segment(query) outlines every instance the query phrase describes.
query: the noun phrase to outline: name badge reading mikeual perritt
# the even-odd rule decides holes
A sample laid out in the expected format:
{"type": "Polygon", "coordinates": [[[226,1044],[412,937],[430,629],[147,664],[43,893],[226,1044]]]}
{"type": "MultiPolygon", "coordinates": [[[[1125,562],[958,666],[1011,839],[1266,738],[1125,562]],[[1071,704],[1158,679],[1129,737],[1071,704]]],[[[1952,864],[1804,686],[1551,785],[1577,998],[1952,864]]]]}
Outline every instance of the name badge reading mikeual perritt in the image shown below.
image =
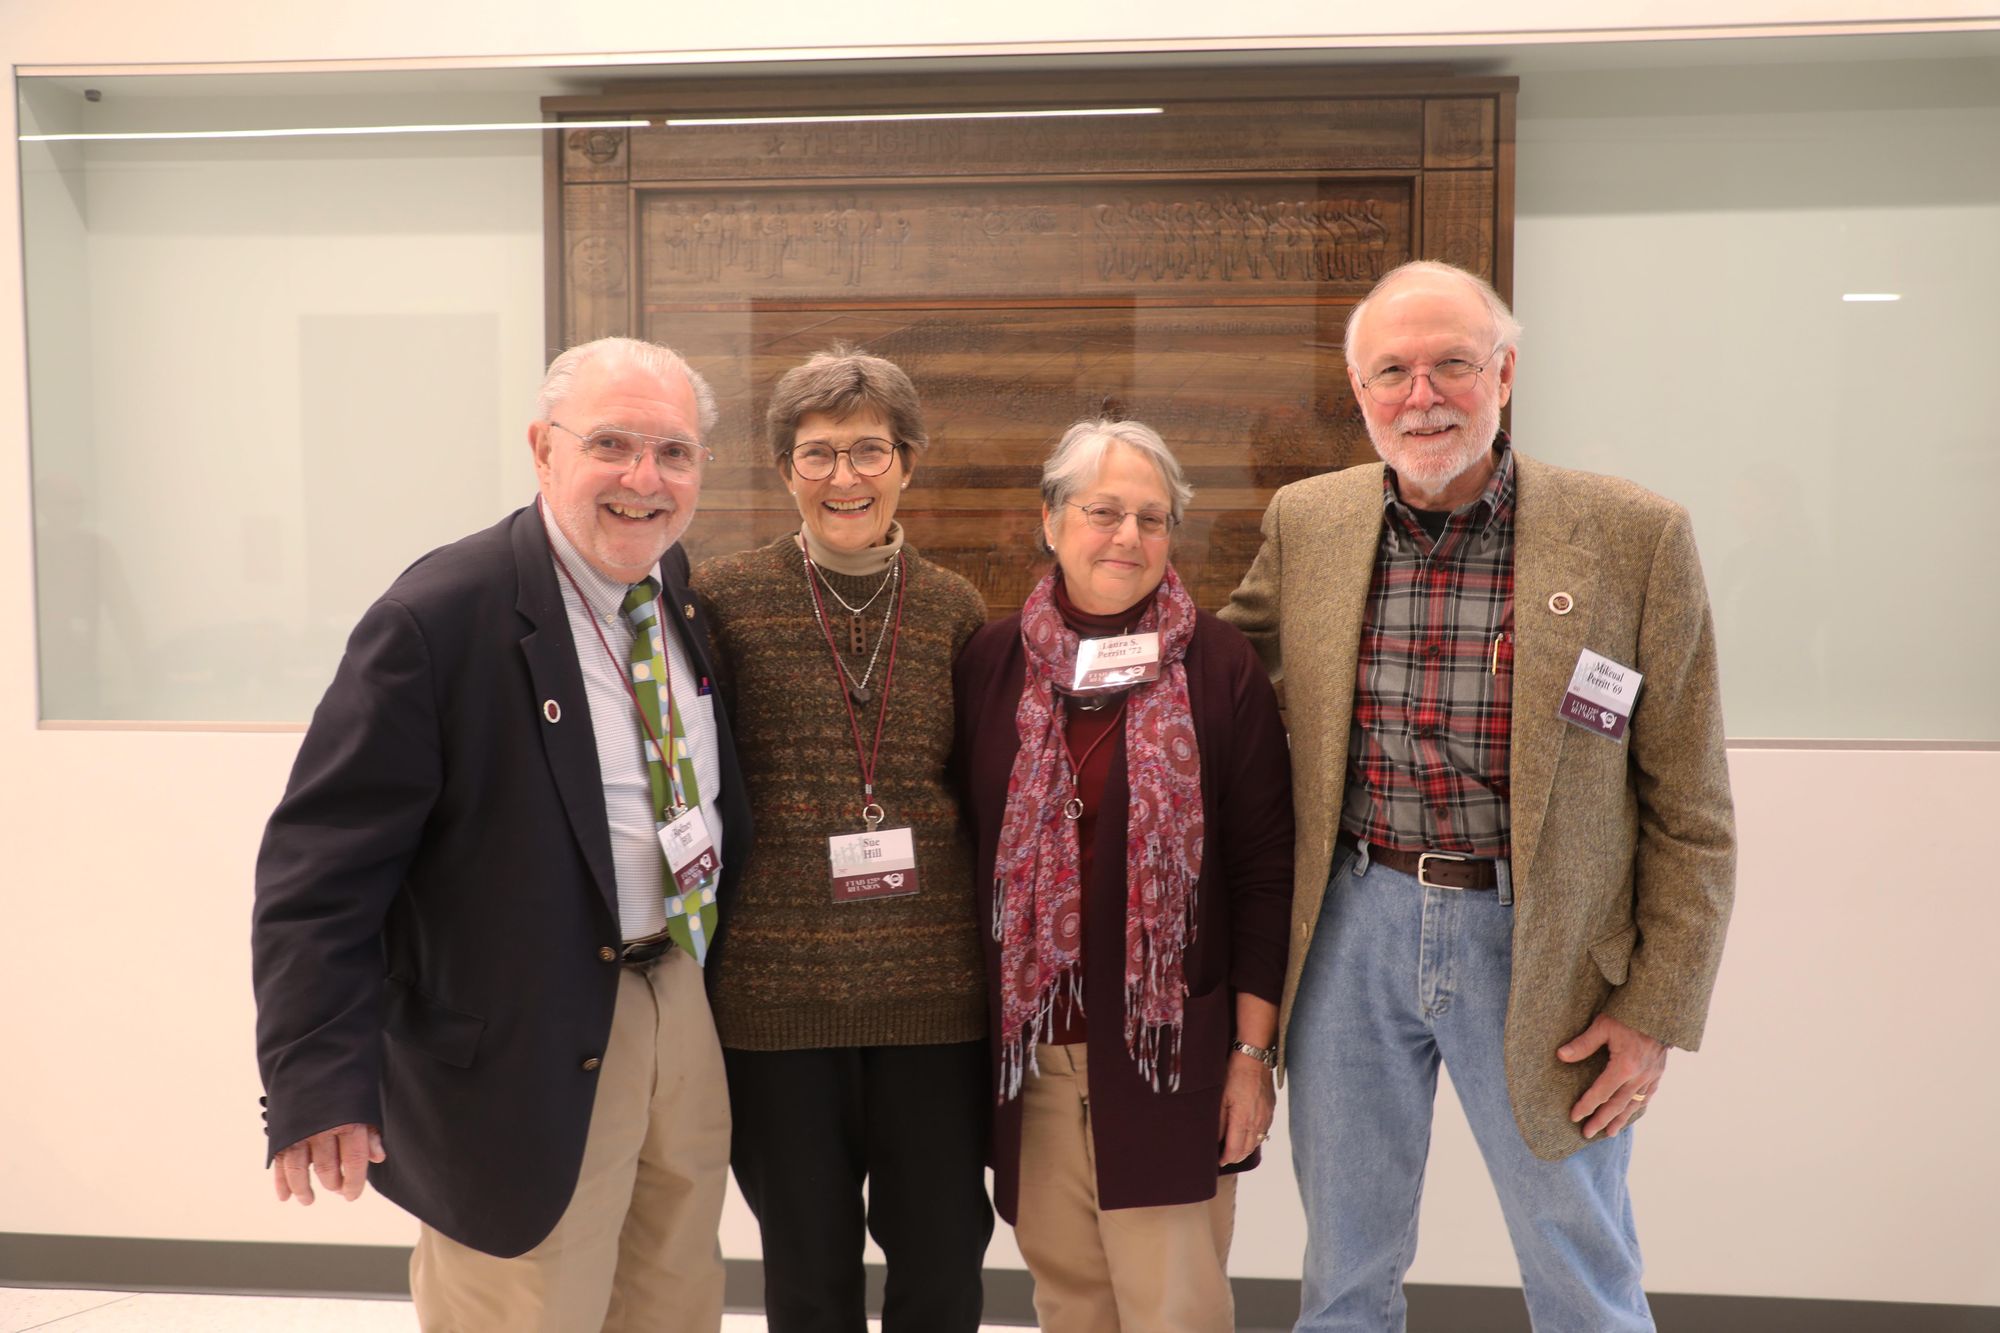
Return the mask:
{"type": "Polygon", "coordinates": [[[1137,634],[1081,640],[1078,646],[1075,675],[1070,692],[1077,693],[1124,688],[1158,679],[1160,675],[1159,635],[1156,631],[1137,634]]]}
{"type": "Polygon", "coordinates": [[[1571,724],[1614,740],[1624,739],[1643,678],[1640,672],[1587,649],[1582,652],[1557,715],[1571,724]]]}
{"type": "Polygon", "coordinates": [[[860,833],[830,836],[828,840],[834,902],[838,904],[914,894],[918,889],[912,830],[908,827],[876,829],[860,833]]]}

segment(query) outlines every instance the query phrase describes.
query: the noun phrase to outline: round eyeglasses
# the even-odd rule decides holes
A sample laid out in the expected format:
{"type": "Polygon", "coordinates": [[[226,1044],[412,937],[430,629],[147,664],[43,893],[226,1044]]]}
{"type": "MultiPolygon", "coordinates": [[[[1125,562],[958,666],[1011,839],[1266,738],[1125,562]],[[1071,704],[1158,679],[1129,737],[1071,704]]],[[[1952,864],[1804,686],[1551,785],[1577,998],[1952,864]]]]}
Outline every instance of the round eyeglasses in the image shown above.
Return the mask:
{"type": "Polygon", "coordinates": [[[1476,363],[1460,358],[1451,358],[1437,362],[1427,372],[1416,372],[1405,366],[1393,365],[1360,382],[1373,400],[1385,406],[1400,404],[1408,399],[1418,378],[1429,378],[1434,393],[1445,396],[1462,391],[1478,378],[1502,347],[1497,343],[1484,359],[1476,363]]]}
{"type": "Polygon", "coordinates": [[[1084,505],[1067,502],[1069,507],[1079,510],[1090,527],[1101,532],[1115,532],[1121,529],[1127,517],[1134,518],[1139,534],[1143,537],[1156,539],[1165,536],[1179,520],[1167,512],[1156,510],[1127,511],[1112,505],[1100,503],[1084,505]]]}
{"type": "Polygon", "coordinates": [[[670,437],[662,438],[609,428],[598,428],[585,435],[551,419],[550,425],[577,439],[584,453],[623,472],[629,470],[644,454],[651,453],[658,470],[664,474],[692,475],[714,457],[712,451],[694,441],[670,437]]]}
{"type": "Polygon", "coordinates": [[[829,479],[836,471],[840,458],[844,456],[855,476],[872,477],[886,473],[894,461],[898,445],[893,441],[877,437],[864,437],[845,447],[837,448],[823,441],[810,441],[794,445],[789,452],[792,469],[802,480],[815,481],[829,479]]]}

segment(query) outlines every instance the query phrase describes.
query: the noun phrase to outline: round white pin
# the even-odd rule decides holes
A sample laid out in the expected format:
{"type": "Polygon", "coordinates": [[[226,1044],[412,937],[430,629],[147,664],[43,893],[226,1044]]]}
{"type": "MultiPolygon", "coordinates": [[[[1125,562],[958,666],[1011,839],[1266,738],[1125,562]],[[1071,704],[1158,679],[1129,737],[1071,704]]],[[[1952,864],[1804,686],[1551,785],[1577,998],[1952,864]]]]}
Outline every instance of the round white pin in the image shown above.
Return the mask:
{"type": "Polygon", "coordinates": [[[546,721],[552,724],[559,722],[561,717],[561,707],[555,699],[547,699],[542,706],[542,711],[546,721]]]}

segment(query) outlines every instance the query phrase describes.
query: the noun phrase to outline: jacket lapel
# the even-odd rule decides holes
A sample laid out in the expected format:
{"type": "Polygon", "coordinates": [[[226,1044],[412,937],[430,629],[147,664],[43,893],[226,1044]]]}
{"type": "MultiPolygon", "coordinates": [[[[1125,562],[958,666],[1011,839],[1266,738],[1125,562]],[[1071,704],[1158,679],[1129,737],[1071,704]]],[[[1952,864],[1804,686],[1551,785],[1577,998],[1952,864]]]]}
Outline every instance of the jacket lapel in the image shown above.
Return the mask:
{"type": "Polygon", "coordinates": [[[518,575],[517,611],[533,628],[519,640],[533,687],[536,720],[549,768],[572,830],[604,902],[616,921],[618,904],[601,777],[588,700],[569,623],[538,509],[531,504],[517,515],[511,534],[518,575]],[[551,702],[559,720],[549,721],[551,702]]]}
{"type": "Polygon", "coordinates": [[[1512,872],[1517,886],[1529,881],[1563,748],[1573,729],[1557,716],[1557,708],[1589,636],[1595,609],[1596,556],[1573,542],[1577,520],[1552,469],[1517,453],[1514,614],[1516,642],[1511,696],[1510,805],[1512,872]],[[1559,614],[1550,604],[1560,594],[1568,594],[1570,610],[1559,614]]]}
{"type": "Polygon", "coordinates": [[[1330,493],[1321,512],[1303,516],[1302,532],[1327,534],[1326,540],[1310,549],[1303,587],[1323,590],[1306,601],[1307,610],[1299,643],[1313,645],[1314,660],[1328,663],[1329,674],[1318,686],[1324,705],[1316,709],[1319,717],[1339,720],[1322,738],[1318,776],[1325,808],[1337,824],[1343,796],[1359,646],[1384,519],[1382,464],[1362,467],[1369,480],[1343,485],[1330,493]]]}

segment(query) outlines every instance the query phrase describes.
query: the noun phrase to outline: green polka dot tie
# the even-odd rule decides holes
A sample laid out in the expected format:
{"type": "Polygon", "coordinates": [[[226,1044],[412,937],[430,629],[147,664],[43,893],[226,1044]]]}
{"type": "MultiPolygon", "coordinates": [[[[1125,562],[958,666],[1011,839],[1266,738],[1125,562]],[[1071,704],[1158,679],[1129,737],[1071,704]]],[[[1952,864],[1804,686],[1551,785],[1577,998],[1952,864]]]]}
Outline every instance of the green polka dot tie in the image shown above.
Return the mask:
{"type": "MultiPolygon", "coordinates": [[[[664,630],[658,614],[659,582],[650,576],[630,589],[620,608],[635,630],[628,662],[634,693],[648,726],[644,740],[655,818],[661,825],[702,804],[698,781],[679,708],[672,697],[664,648],[664,630]],[[672,764],[667,762],[654,738],[663,738],[672,749],[672,764]],[[662,724],[663,696],[665,701],[666,726],[662,724]]],[[[692,889],[684,892],[673,876],[671,865],[664,865],[666,929],[677,945],[702,964],[715,931],[717,918],[716,893],[719,873],[711,873],[692,889]]]]}

